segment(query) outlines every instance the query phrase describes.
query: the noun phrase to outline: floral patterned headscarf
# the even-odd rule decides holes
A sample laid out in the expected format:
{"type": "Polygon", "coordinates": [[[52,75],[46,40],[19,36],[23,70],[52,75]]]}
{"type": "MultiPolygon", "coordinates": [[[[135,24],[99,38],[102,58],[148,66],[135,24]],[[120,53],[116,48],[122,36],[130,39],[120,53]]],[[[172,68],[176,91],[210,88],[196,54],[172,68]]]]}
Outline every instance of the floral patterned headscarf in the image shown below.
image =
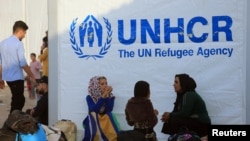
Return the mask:
{"type": "Polygon", "coordinates": [[[92,98],[95,103],[96,103],[101,96],[101,88],[99,84],[99,76],[95,76],[91,78],[89,83],[88,92],[89,94],[92,98]]]}

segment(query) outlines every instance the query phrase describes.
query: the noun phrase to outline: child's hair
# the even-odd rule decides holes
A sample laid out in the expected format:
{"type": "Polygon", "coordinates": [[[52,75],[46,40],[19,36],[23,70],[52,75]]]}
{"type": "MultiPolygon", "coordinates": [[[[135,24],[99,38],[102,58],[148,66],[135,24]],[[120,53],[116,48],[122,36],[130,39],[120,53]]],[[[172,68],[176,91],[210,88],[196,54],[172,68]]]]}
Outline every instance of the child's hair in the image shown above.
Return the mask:
{"type": "Polygon", "coordinates": [[[36,57],[36,54],[35,53],[31,53],[30,55],[36,57]]]}

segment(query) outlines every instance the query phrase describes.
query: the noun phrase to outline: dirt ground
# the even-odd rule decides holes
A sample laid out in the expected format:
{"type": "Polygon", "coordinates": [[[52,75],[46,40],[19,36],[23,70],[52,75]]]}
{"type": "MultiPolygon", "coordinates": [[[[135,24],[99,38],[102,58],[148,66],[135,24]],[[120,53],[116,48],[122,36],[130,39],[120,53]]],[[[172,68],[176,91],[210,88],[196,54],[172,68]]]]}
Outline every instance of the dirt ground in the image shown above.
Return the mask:
{"type": "MultiPolygon", "coordinates": [[[[10,108],[11,97],[11,93],[9,87],[7,86],[6,85],[4,89],[0,89],[0,129],[3,125],[3,124],[7,118],[9,114],[10,108]]],[[[34,99],[29,98],[29,94],[27,89],[25,86],[24,96],[25,94],[25,105],[23,109],[23,111],[26,111],[26,109],[31,108],[33,108],[36,104],[36,100],[37,102],[36,98],[34,99]]]]}

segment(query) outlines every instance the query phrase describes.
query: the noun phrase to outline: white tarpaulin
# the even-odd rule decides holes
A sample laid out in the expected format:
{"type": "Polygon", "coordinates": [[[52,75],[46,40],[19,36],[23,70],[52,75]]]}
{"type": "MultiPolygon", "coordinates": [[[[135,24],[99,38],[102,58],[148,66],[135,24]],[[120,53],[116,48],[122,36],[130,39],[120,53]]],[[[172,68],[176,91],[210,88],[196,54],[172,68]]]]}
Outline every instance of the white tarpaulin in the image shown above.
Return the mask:
{"type": "Polygon", "coordinates": [[[134,84],[139,80],[144,80],[150,82],[151,92],[151,99],[155,109],[159,110],[159,121],[155,129],[159,138],[165,140],[167,136],[160,133],[162,125],[160,118],[163,112],[172,110],[174,101],[176,96],[173,87],[174,75],[180,73],[189,73],[196,81],[198,86],[197,91],[205,100],[213,124],[244,124],[246,121],[245,90],[246,56],[244,55],[246,51],[246,0],[232,0],[228,1],[222,0],[212,0],[208,1],[200,0],[193,0],[189,1],[179,0],[107,0],[103,1],[95,0],[90,1],[84,0],[57,0],[57,2],[52,2],[56,11],[52,18],[57,21],[51,24],[55,28],[50,40],[57,39],[58,62],[57,71],[58,78],[57,82],[58,100],[58,119],[65,118],[70,119],[77,123],[79,130],[83,130],[82,125],[82,121],[88,113],[88,109],[85,98],[88,93],[87,89],[89,80],[92,76],[99,75],[105,75],[108,79],[108,83],[113,86],[113,92],[116,97],[114,111],[118,118],[121,128],[125,130],[133,128],[126,124],[124,112],[125,105],[128,99],[133,96],[133,92],[134,84]]]}
{"type": "Polygon", "coordinates": [[[29,28],[27,32],[26,36],[23,40],[25,50],[25,54],[28,62],[29,64],[30,58],[30,53],[35,52],[33,53],[40,54],[40,48],[42,44],[42,39],[45,35],[45,31],[48,30],[48,21],[47,4],[47,0],[9,0],[5,1],[1,0],[0,3],[0,28],[1,26],[0,40],[2,40],[12,35],[12,28],[14,24],[15,21],[21,20],[25,22],[28,26],[29,28]]]}
{"type": "MultiPolygon", "coordinates": [[[[178,73],[189,73],[197,82],[197,92],[204,98],[213,124],[246,124],[246,53],[247,47],[246,42],[247,0],[212,0],[208,1],[200,0],[107,0],[103,1],[97,0],[58,0],[48,1],[49,14],[47,12],[47,0],[9,0],[0,2],[0,14],[1,40],[11,35],[13,23],[17,20],[24,20],[29,27],[24,43],[27,60],[31,52],[39,53],[42,38],[46,29],[49,15],[49,30],[50,44],[55,46],[50,46],[50,80],[55,83],[50,83],[50,122],[59,119],[69,119],[77,123],[79,130],[83,130],[82,121],[88,113],[85,99],[89,80],[93,75],[105,75],[108,79],[109,84],[113,86],[113,92],[116,97],[114,112],[118,117],[122,129],[132,129],[126,124],[124,112],[126,102],[133,94],[133,88],[136,81],[145,80],[149,82],[151,87],[151,99],[155,108],[159,110],[159,120],[162,112],[172,110],[175,97],[173,87],[174,75],[178,73]],[[94,34],[87,33],[92,30],[94,34]]],[[[166,140],[167,136],[160,133],[162,125],[160,119],[155,129],[160,140],[166,140]]]]}
{"type": "MultiPolygon", "coordinates": [[[[180,73],[189,73],[197,82],[197,92],[204,98],[213,124],[246,124],[246,55],[246,19],[247,0],[212,0],[208,1],[200,0],[192,0],[188,1],[180,0],[109,0],[102,1],[98,0],[55,0],[49,2],[49,25],[54,28],[49,28],[50,42],[56,42],[56,46],[49,46],[58,53],[56,55],[50,54],[50,80],[55,83],[50,84],[50,98],[50,104],[50,117],[55,116],[59,119],[69,119],[77,123],[79,130],[83,130],[82,121],[87,114],[88,110],[85,98],[87,94],[88,80],[95,75],[103,75],[107,77],[109,84],[113,86],[113,92],[116,97],[114,112],[117,116],[122,130],[131,129],[126,123],[124,112],[125,105],[128,99],[133,96],[133,88],[136,81],[145,80],[149,82],[151,87],[151,99],[155,109],[159,110],[159,120],[163,111],[172,111],[175,95],[173,88],[174,75],[180,73]],[[54,88],[58,92],[53,94],[54,88]]],[[[12,32],[12,26],[15,20],[23,20],[30,26],[27,35],[24,41],[27,59],[30,52],[39,53],[42,38],[47,27],[47,1],[31,0],[9,0],[0,2],[1,6],[0,13],[1,39],[8,37],[12,32]]],[[[162,125],[160,119],[155,129],[160,140],[166,140],[167,136],[160,133],[162,125]]]]}

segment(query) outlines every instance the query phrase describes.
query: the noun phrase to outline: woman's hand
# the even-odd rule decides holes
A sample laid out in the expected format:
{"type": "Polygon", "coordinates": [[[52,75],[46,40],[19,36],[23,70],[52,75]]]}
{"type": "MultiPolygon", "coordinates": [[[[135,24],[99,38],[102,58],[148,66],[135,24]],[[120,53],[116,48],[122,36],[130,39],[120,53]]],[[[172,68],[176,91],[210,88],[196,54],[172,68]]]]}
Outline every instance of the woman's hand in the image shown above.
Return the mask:
{"type": "Polygon", "coordinates": [[[112,86],[107,86],[104,91],[103,95],[101,96],[104,98],[110,97],[110,93],[111,93],[113,89],[112,86]]]}
{"type": "Polygon", "coordinates": [[[157,117],[159,113],[157,109],[154,109],[154,113],[157,117]]]}
{"type": "Polygon", "coordinates": [[[164,122],[167,122],[168,118],[169,120],[170,112],[164,112],[164,114],[163,114],[161,119],[163,123],[164,122]]]}

